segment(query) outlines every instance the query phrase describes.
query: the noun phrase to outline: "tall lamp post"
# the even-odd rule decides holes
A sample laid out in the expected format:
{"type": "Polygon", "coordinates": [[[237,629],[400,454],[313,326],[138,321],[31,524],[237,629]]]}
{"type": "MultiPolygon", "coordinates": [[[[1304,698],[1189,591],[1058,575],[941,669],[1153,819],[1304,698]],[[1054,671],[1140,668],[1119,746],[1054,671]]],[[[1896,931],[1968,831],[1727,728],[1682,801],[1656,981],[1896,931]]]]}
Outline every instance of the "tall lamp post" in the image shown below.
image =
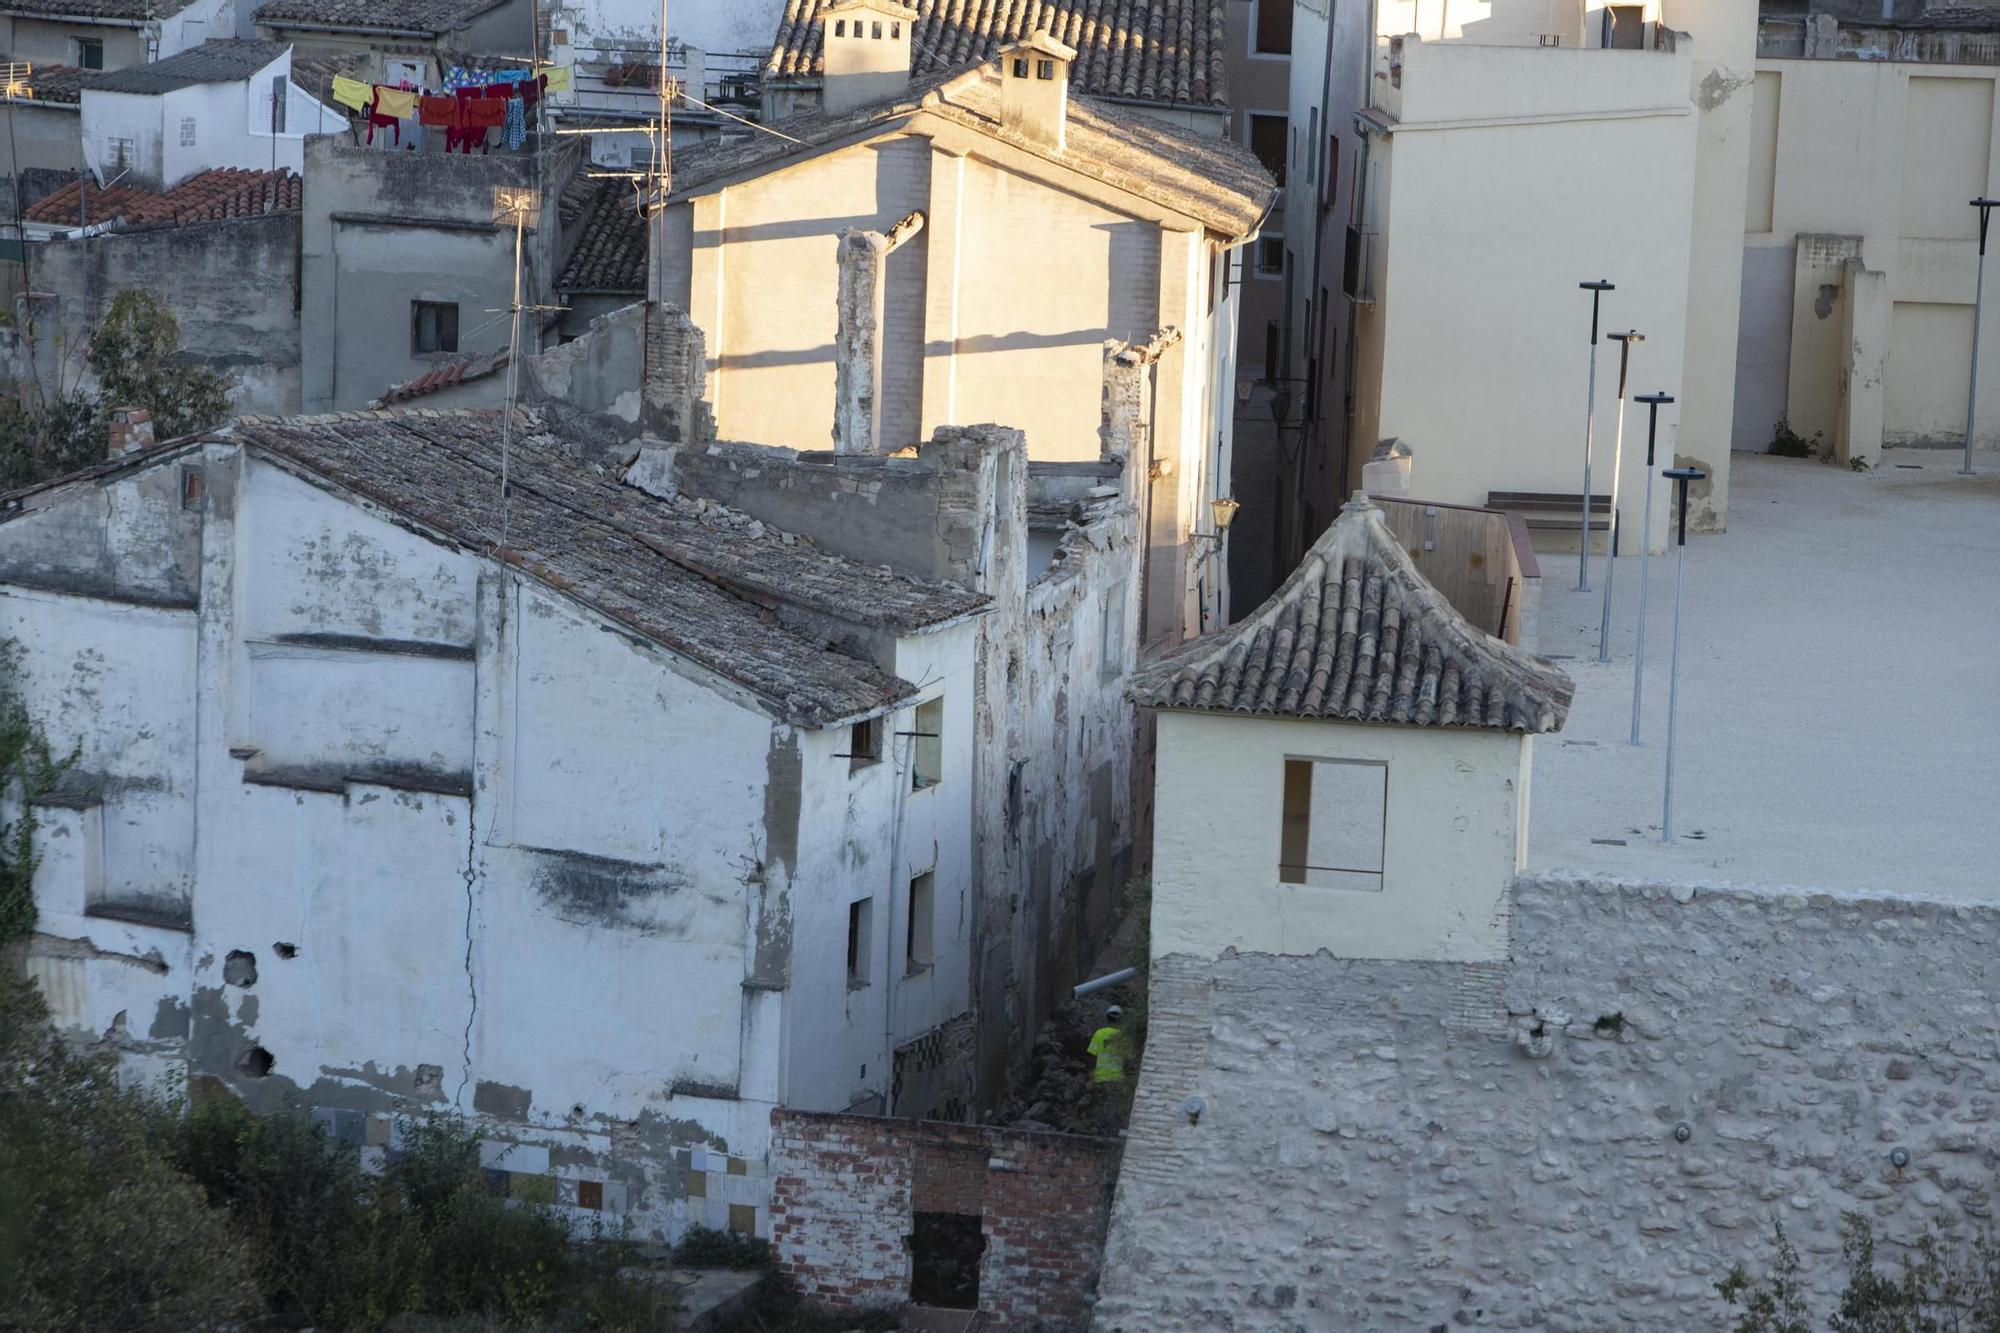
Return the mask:
{"type": "Polygon", "coordinates": [[[1641,706],[1645,649],[1646,612],[1650,552],[1651,500],[1655,462],[1657,419],[1660,407],[1674,403],[1676,398],[1663,392],[1657,392],[1636,398],[1649,407],[1644,508],[1642,524],[1642,540],[1635,662],[1635,671],[1630,744],[1640,746],[1641,706]]]}
{"type": "Polygon", "coordinates": [[[1660,842],[1671,842],[1673,811],[1679,642],[1685,566],[1685,547],[1689,482],[1706,479],[1706,473],[1696,468],[1665,469],[1663,475],[1677,482],[1678,526],[1676,567],[1676,585],[1668,709],[1664,797],[1660,842]]]}
{"type": "Polygon", "coordinates": [[[1579,578],[1578,591],[1588,591],[1589,526],[1591,503],[1590,489],[1592,465],[1596,372],[1600,306],[1602,294],[1615,289],[1615,284],[1603,279],[1579,283],[1579,288],[1592,293],[1592,309],[1589,346],[1589,368],[1586,411],[1586,429],[1583,474],[1582,514],[1580,528],[1579,578]]]}
{"type": "Polygon", "coordinates": [[[1982,308],[1983,304],[1983,271],[1986,252],[1990,212],[2000,205],[2000,200],[1982,196],[1970,201],[1970,205],[1978,210],[1978,254],[1971,347],[1971,363],[1969,377],[1962,475],[1973,475],[1972,462],[1982,308]]]}
{"type": "Polygon", "coordinates": [[[1621,344],[1617,397],[1618,404],[1614,448],[1610,524],[1607,534],[1598,662],[1608,662],[1608,634],[1611,621],[1615,560],[1620,532],[1619,501],[1622,470],[1623,432],[1631,344],[1644,341],[1644,335],[1635,330],[1607,335],[1621,344]]]}

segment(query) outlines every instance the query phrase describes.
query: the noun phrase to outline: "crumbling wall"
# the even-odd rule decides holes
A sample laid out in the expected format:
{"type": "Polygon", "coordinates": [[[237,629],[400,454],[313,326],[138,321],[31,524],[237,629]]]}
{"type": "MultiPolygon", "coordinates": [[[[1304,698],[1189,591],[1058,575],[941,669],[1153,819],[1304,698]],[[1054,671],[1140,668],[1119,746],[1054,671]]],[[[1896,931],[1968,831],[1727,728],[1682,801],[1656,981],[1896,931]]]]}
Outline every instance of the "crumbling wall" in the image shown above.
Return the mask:
{"type": "Polygon", "coordinates": [[[1148,1041],[1108,1251],[1098,1329],[1445,1327],[1687,1329],[1729,1322],[1713,1286],[1736,1262],[1768,1273],[1774,1218],[1802,1252],[1805,1284],[1823,1312],[1846,1278],[1838,1247],[1841,1214],[1859,1211],[1885,1240],[1907,1241],[1928,1228],[1956,1243],[1983,1231],[2000,1156],[2000,1031],[1992,1020],[2000,908],[1918,897],[1528,877],[1512,888],[1511,961],[1499,964],[1408,963],[1246,954],[1155,960],[1148,1041]],[[1206,1103],[1197,1121],[1182,1109],[1190,1094],[1206,1103]]]}
{"type": "Polygon", "coordinates": [[[927,1257],[913,1237],[920,1215],[978,1219],[977,1307],[997,1331],[1063,1327],[1084,1315],[1097,1276],[1100,1248],[1119,1148],[1116,1140],[965,1125],[780,1111],[772,1117],[773,1240],[781,1270],[815,1300],[845,1308],[906,1304],[927,1257]]]}

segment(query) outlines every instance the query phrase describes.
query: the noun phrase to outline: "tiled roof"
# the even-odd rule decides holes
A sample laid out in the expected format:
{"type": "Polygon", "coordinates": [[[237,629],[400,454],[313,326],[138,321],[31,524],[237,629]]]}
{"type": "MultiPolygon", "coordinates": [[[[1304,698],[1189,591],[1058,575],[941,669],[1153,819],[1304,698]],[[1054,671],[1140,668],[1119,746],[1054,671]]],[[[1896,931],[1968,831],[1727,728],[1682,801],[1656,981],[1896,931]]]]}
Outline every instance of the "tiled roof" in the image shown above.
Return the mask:
{"type": "Polygon", "coordinates": [[[604,293],[641,295],[645,290],[648,250],[644,215],[639,212],[632,182],[615,178],[591,183],[598,187],[579,222],[580,232],[569,258],[554,286],[559,291],[574,293],[604,293]]]}
{"type": "Polygon", "coordinates": [[[1282,587],[1255,613],[1227,629],[1195,640],[1173,655],[1134,674],[1128,692],[1135,702],[1152,707],[1424,726],[1458,726],[1543,734],[1562,728],[1574,687],[1561,669],[1472,627],[1418,571],[1371,502],[1357,494],[1282,587]]]}
{"type": "Polygon", "coordinates": [[[135,65],[101,75],[91,83],[91,91],[154,95],[203,84],[245,80],[278,58],[287,48],[284,42],[237,39],[212,39],[178,54],[150,64],[135,65]]]}
{"type": "MultiPolygon", "coordinates": [[[[913,74],[920,76],[992,58],[1003,46],[1037,32],[1044,32],[1079,52],[1070,72],[1071,89],[1096,96],[1221,107],[1228,106],[1226,0],[974,0],[913,0],[918,16],[911,29],[913,74]]],[[[817,79],[823,75],[820,16],[834,0],[789,0],[766,66],[767,75],[780,79],[817,79]]]]}
{"type": "Polygon", "coordinates": [[[85,24],[95,19],[140,20],[173,16],[188,6],[193,0],[0,0],[0,14],[18,14],[55,19],[65,19],[85,24]]]}
{"type": "MultiPolygon", "coordinates": [[[[535,580],[752,693],[775,717],[816,728],[886,708],[914,695],[916,687],[826,643],[819,627],[831,619],[906,634],[980,611],[988,599],[949,584],[921,581],[843,559],[706,500],[660,500],[578,460],[579,447],[550,435],[538,413],[519,413],[508,459],[511,500],[505,558],[535,580]]],[[[349,490],[484,554],[498,553],[501,543],[501,413],[492,411],[350,413],[304,418],[242,418],[209,437],[243,445],[349,490]]]]}
{"type": "Polygon", "coordinates": [[[23,81],[30,101],[74,106],[80,103],[80,90],[103,76],[101,71],[90,71],[68,66],[33,64],[29,74],[23,81]]]}
{"type": "Polygon", "coordinates": [[[171,190],[162,193],[115,185],[106,190],[80,180],[69,184],[27,208],[26,221],[67,226],[83,225],[84,210],[79,207],[79,193],[88,188],[87,216],[90,226],[119,219],[127,226],[186,223],[299,210],[302,199],[302,178],[285,168],[274,171],[218,167],[198,174],[171,190]]]}
{"type": "Polygon", "coordinates": [[[498,6],[503,0],[270,0],[256,9],[254,16],[257,23],[283,27],[289,22],[332,28],[352,28],[412,33],[435,37],[461,29],[471,18],[498,6]]]}
{"type": "Polygon", "coordinates": [[[352,110],[334,102],[331,95],[332,81],[337,76],[362,79],[371,59],[370,53],[362,51],[316,51],[309,55],[294,48],[291,66],[291,80],[295,85],[327,107],[352,114],[352,110]]]}
{"type": "Polygon", "coordinates": [[[894,123],[922,112],[942,118],[1200,220],[1212,229],[1233,236],[1248,236],[1259,224],[1276,195],[1276,183],[1250,152],[1219,136],[1201,134],[1134,111],[1083,97],[1069,98],[1063,150],[1017,136],[1000,125],[998,69],[982,64],[913,81],[902,96],[834,117],[814,111],[771,126],[794,142],[767,133],[710,141],[676,152],[673,182],[676,197],[701,194],[707,182],[752,175],[876,129],[890,133],[894,123]]]}
{"type": "Polygon", "coordinates": [[[511,351],[504,348],[496,351],[468,354],[437,365],[423,375],[389,388],[378,401],[383,406],[428,395],[459,384],[484,378],[505,369],[511,358],[511,351]]]}

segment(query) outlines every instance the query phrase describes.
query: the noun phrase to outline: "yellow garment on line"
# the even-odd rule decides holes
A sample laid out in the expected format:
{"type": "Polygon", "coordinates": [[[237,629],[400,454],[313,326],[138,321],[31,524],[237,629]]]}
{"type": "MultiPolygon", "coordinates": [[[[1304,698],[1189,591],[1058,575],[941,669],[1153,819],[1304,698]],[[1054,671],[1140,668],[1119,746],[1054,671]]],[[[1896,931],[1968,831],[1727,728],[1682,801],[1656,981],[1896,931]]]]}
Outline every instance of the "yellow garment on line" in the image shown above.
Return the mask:
{"type": "Polygon", "coordinates": [[[545,66],[537,72],[547,78],[546,92],[568,91],[572,86],[572,66],[545,66]]]}
{"type": "Polygon", "coordinates": [[[335,75],[332,85],[332,97],[336,102],[359,110],[366,107],[372,96],[372,90],[368,84],[355,80],[335,75]]]}
{"type": "Polygon", "coordinates": [[[374,114],[381,116],[391,116],[401,119],[411,119],[416,116],[418,94],[413,91],[391,89],[384,87],[379,90],[374,114]]]}

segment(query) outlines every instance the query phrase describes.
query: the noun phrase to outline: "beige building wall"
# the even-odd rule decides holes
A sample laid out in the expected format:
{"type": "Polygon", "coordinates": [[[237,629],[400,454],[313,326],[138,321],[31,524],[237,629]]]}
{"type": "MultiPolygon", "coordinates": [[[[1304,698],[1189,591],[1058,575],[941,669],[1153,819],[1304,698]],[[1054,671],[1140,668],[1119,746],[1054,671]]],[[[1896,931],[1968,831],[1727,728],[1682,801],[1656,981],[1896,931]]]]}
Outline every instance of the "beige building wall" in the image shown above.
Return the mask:
{"type": "MultiPolygon", "coordinates": [[[[1760,450],[1770,443],[1777,404],[1800,435],[1833,440],[1853,423],[1844,398],[1855,385],[1857,367],[1881,362],[1881,439],[1847,438],[1845,448],[1866,459],[1883,444],[1961,444],[1970,353],[1971,307],[1976,269],[1977,215],[1967,201],[1990,191],[1996,174],[1994,66],[1790,59],[1759,60],[1744,236],[1743,331],[1734,446],[1760,450]],[[1847,319],[1841,267],[1850,257],[1887,279],[1886,345],[1853,346],[1841,336],[1847,319]]],[[[1981,449],[2000,447],[2000,404],[1990,396],[1981,406],[1974,444],[1981,449]]],[[[2000,338],[1982,346],[1981,383],[2000,375],[2000,338]]],[[[1865,335],[1884,321],[1856,320],[1865,335]]]]}
{"type": "Polygon", "coordinates": [[[1509,884],[1522,865],[1529,802],[1530,740],[1515,733],[1463,728],[1401,727],[1164,711],[1157,718],[1156,796],[1151,949],[1155,960],[1177,954],[1213,958],[1226,951],[1308,957],[1323,949],[1343,958],[1497,961],[1507,958],[1505,903],[1509,884]],[[1379,888],[1286,883],[1279,876],[1287,759],[1333,759],[1386,767],[1379,888]]]}
{"type": "MultiPolygon", "coordinates": [[[[1398,437],[1414,451],[1410,491],[1427,499],[1482,505],[1495,490],[1575,493],[1581,490],[1590,302],[1577,283],[1604,276],[1618,285],[1603,301],[1602,332],[1638,327],[1648,339],[1634,356],[1634,393],[1658,386],[1681,394],[1699,127],[1690,97],[1689,53],[1433,43],[1405,40],[1396,120],[1374,138],[1372,161],[1379,228],[1375,306],[1360,317],[1362,402],[1373,380],[1375,404],[1358,412],[1358,438],[1398,437]]],[[[1616,415],[1617,344],[1599,344],[1595,491],[1609,491],[1616,415]]],[[[1626,435],[1621,521],[1627,533],[1639,532],[1644,417],[1631,412],[1626,435]]],[[[1670,453],[1678,416],[1672,407],[1661,413],[1662,453],[1670,453]]],[[[1655,531],[1663,534],[1667,489],[1659,487],[1655,531]]]]}

